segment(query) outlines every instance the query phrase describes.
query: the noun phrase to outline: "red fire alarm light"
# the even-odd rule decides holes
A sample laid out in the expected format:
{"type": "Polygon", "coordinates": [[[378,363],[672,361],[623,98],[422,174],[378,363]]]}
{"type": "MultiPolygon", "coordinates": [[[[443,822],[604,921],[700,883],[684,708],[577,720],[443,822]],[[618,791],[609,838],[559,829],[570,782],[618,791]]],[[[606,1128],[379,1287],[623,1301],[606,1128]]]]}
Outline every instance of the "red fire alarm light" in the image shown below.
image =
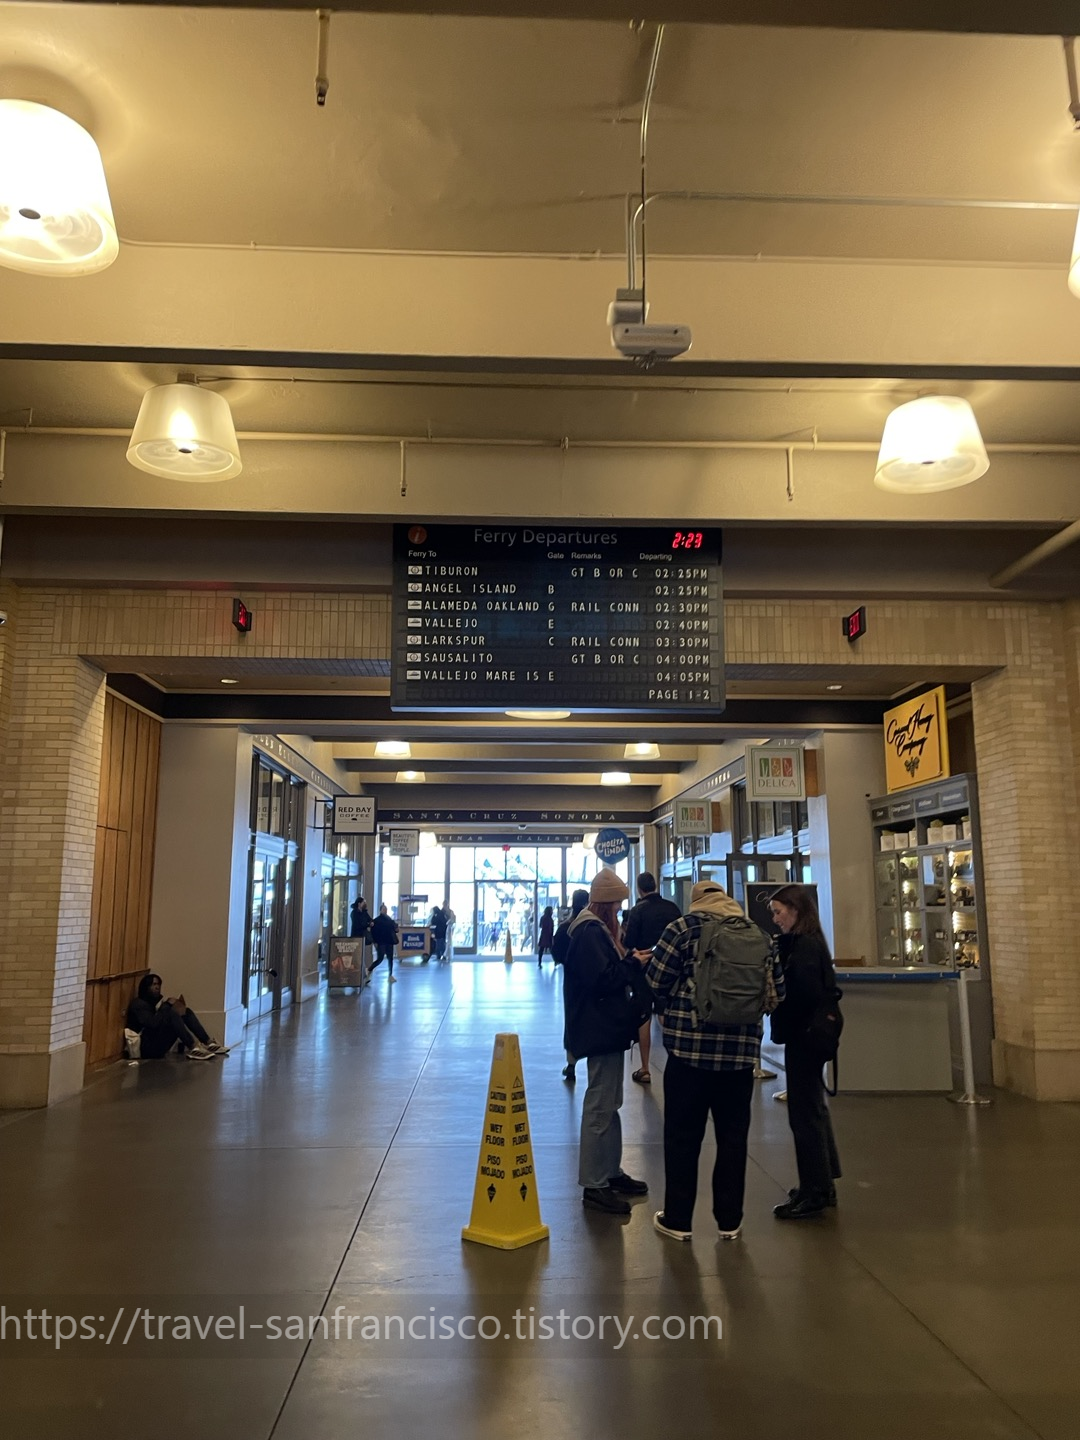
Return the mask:
{"type": "Polygon", "coordinates": [[[252,626],[252,613],[241,599],[233,599],[232,623],[239,633],[248,633],[252,626]]]}

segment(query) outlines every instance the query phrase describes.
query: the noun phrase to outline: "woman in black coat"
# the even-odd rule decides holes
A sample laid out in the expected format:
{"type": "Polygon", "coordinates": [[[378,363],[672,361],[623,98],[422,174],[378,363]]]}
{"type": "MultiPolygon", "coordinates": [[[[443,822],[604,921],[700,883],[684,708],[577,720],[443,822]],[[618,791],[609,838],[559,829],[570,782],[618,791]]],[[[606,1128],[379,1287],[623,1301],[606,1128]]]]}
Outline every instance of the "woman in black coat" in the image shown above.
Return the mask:
{"type": "Polygon", "coordinates": [[[820,1004],[836,995],[835,973],[812,893],[804,887],[790,884],[775,892],[769,903],[770,914],[779,932],[778,949],[786,982],[786,997],[771,1017],[771,1038],[785,1046],[788,1117],[795,1145],[799,1182],[786,1203],[773,1209],[777,1219],[797,1219],[817,1217],[836,1202],[835,1181],[841,1173],[825,1092],[821,1060],[807,1040],[807,1030],[820,1004]]]}

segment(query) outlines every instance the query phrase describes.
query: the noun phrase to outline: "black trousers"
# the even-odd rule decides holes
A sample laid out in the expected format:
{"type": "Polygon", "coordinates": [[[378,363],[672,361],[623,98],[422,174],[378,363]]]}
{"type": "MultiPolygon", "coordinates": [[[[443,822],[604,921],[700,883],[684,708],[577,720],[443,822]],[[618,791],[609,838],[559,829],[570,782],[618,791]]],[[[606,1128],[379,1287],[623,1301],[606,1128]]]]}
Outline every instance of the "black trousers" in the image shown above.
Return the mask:
{"type": "Polygon", "coordinates": [[[785,1045],[788,1117],[795,1145],[800,1191],[812,1198],[823,1198],[842,1173],[825,1094],[821,1063],[797,1040],[785,1045]]]}
{"type": "Polygon", "coordinates": [[[736,1230],[742,1222],[748,1137],[754,1081],[752,1068],[717,1070],[697,1068],[669,1053],[664,1073],[665,1224],[674,1229],[690,1231],[697,1190],[698,1161],[708,1119],[711,1113],[718,1151],[712,1177],[713,1213],[720,1230],[736,1230]]]}
{"type": "Polygon", "coordinates": [[[147,1059],[162,1058],[179,1041],[184,1049],[192,1048],[197,1041],[203,1044],[209,1043],[210,1037],[193,1010],[188,1006],[182,1016],[178,1013],[167,1002],[159,1008],[154,1017],[155,1023],[141,1030],[140,1056],[147,1059]]]}

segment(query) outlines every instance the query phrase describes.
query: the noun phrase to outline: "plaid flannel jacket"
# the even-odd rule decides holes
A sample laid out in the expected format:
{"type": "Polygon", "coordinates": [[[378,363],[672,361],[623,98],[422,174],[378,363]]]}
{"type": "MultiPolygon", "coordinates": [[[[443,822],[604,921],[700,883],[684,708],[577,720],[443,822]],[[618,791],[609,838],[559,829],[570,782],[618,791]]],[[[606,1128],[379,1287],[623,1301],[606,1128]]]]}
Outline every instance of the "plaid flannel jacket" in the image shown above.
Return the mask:
{"type": "MultiPolygon", "coordinates": [[[[761,1024],[717,1027],[704,1024],[697,1015],[693,1000],[693,977],[694,961],[703,921],[709,913],[692,911],[669,925],[661,937],[645,970],[646,979],[654,995],[656,1010],[660,1015],[665,1045],[668,1051],[692,1066],[705,1069],[740,1069],[757,1067],[760,1058],[761,1024]]],[[[783,971],[774,948],[768,963],[766,979],[767,1010],[770,1014],[785,996],[783,971]]]]}

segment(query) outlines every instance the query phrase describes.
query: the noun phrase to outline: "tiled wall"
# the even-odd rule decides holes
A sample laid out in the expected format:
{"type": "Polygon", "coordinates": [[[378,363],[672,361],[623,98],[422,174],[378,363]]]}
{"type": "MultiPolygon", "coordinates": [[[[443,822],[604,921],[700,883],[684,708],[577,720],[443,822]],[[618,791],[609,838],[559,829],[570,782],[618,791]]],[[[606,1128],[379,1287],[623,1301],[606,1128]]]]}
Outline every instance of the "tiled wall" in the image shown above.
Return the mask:
{"type": "MultiPolygon", "coordinates": [[[[0,1054],[60,1048],[80,1038],[102,714],[101,672],[80,656],[152,669],[152,658],[243,657],[268,660],[387,660],[391,643],[388,593],[247,591],[244,597],[256,616],[253,631],[242,638],[231,627],[231,599],[219,591],[88,590],[0,588],[0,604],[14,615],[0,638],[0,722],[3,726],[3,824],[0,833],[0,882],[12,897],[0,927],[0,1054]]],[[[874,603],[869,633],[853,647],[839,633],[840,601],[736,601],[725,606],[728,661],[790,674],[800,667],[919,666],[932,677],[951,668],[986,672],[973,689],[999,1051],[1004,1078],[1029,1092],[1080,1095],[1080,903],[1071,874],[1080,845],[1077,823],[1077,776],[1080,771],[1080,605],[916,601],[874,603]]]]}

